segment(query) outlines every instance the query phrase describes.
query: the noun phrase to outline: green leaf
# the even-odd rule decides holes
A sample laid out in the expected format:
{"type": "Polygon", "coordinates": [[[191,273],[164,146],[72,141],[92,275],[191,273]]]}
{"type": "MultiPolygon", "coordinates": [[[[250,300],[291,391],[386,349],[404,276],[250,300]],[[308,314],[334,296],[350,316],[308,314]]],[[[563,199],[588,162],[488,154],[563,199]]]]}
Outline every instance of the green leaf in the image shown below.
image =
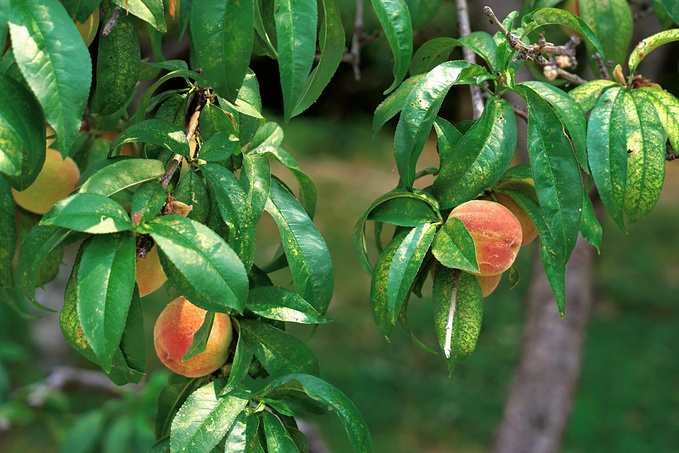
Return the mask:
{"type": "Polygon", "coordinates": [[[217,134],[238,135],[237,126],[237,122],[233,114],[227,112],[214,104],[208,103],[203,109],[199,121],[199,126],[202,138],[208,139],[217,134]]]}
{"type": "Polygon", "coordinates": [[[435,327],[441,350],[445,348],[446,328],[451,301],[451,296],[455,291],[455,305],[452,328],[451,345],[451,355],[446,361],[450,374],[458,364],[472,353],[475,348],[481,327],[483,311],[482,295],[480,285],[476,276],[448,268],[440,264],[436,264],[434,275],[433,294],[435,327]]]}
{"type": "Polygon", "coordinates": [[[7,38],[8,28],[8,22],[10,11],[10,4],[9,0],[0,0],[0,42],[5,43],[7,38]]]}
{"type": "Polygon", "coordinates": [[[585,192],[585,196],[583,199],[583,209],[581,221],[580,232],[584,239],[596,248],[598,253],[600,253],[600,249],[602,238],[602,228],[598,220],[591,200],[585,192]]]}
{"type": "MultiPolygon", "coordinates": [[[[582,18],[591,28],[599,40],[608,60],[612,60],[617,64],[622,64],[627,54],[632,36],[634,24],[631,10],[627,0],[609,0],[605,2],[599,2],[595,0],[579,0],[579,11],[582,18]]],[[[588,50],[591,56],[595,52],[591,44],[587,43],[588,50]]],[[[591,61],[592,69],[597,68],[597,62],[591,61]]]]}
{"type": "Polygon", "coordinates": [[[243,156],[243,162],[240,176],[241,178],[241,183],[245,189],[247,194],[247,202],[252,207],[253,217],[255,223],[259,220],[264,210],[267,199],[268,200],[271,183],[271,167],[269,162],[265,155],[248,153],[243,156]]]}
{"type": "Polygon", "coordinates": [[[222,396],[236,388],[247,375],[253,358],[253,353],[246,345],[240,332],[240,324],[235,318],[232,322],[237,329],[239,334],[229,374],[227,383],[218,396],[222,396]]]}
{"type": "Polygon", "coordinates": [[[319,36],[320,58],[316,66],[307,79],[301,94],[295,105],[291,116],[298,115],[311,106],[318,98],[331,79],[339,66],[344,53],[345,43],[345,35],[337,0],[322,0],[321,22],[319,30],[319,36]]]}
{"type": "Polygon", "coordinates": [[[132,224],[126,211],[116,202],[101,195],[86,193],[78,193],[56,203],[44,216],[41,221],[41,225],[52,225],[92,234],[100,234],[117,232],[132,229],[132,224]]]}
{"type": "Polygon", "coordinates": [[[499,72],[499,67],[496,55],[497,53],[498,46],[491,35],[484,31],[476,31],[459,38],[459,43],[463,46],[471,50],[475,53],[483,58],[493,72],[499,72]]]}
{"type": "Polygon", "coordinates": [[[482,115],[455,145],[450,153],[442,155],[440,172],[433,185],[433,193],[443,209],[450,208],[474,198],[485,190],[495,186],[509,166],[514,154],[517,138],[516,119],[511,105],[503,99],[492,97],[488,101],[482,115]]]}
{"type": "Polygon", "coordinates": [[[175,414],[180,408],[191,394],[205,383],[205,378],[187,378],[176,374],[171,376],[167,385],[162,388],[158,398],[158,409],[155,418],[155,433],[157,438],[161,438],[170,434],[170,427],[175,414]]]}
{"type": "Polygon", "coordinates": [[[239,148],[239,138],[231,134],[218,132],[213,135],[201,146],[199,157],[207,162],[221,162],[231,157],[239,148]]]}
{"type": "Polygon", "coordinates": [[[405,196],[388,199],[377,205],[369,212],[367,220],[382,223],[387,223],[399,226],[410,227],[415,227],[427,223],[432,223],[439,222],[441,218],[440,214],[436,208],[436,203],[429,200],[425,201],[426,195],[420,197],[416,197],[405,196]]]}
{"type": "MultiPolygon", "coordinates": [[[[94,114],[103,116],[115,113],[126,105],[136,86],[140,67],[141,55],[139,40],[133,17],[126,14],[120,14],[115,25],[106,37],[103,32],[99,34],[96,78],[96,92],[93,99],[92,108],[94,114]]],[[[103,23],[107,23],[114,9],[113,2],[105,1],[103,5],[104,19],[103,23]]]]}
{"type": "Polygon", "coordinates": [[[370,300],[372,314],[376,324],[381,333],[382,333],[388,341],[392,332],[394,323],[391,317],[392,310],[390,309],[388,295],[390,270],[392,263],[396,256],[397,252],[412,230],[404,230],[394,236],[379,256],[372,273],[370,300]]]}
{"type": "Polygon", "coordinates": [[[131,416],[127,415],[118,417],[110,423],[102,440],[102,453],[125,453],[131,451],[133,447],[135,432],[135,420],[131,416]]]}
{"type": "Polygon", "coordinates": [[[242,319],[241,324],[241,334],[247,346],[272,376],[280,376],[291,373],[303,373],[315,375],[319,375],[319,364],[313,353],[305,343],[293,336],[265,322],[242,319]]]}
{"type": "Polygon", "coordinates": [[[316,377],[302,374],[294,374],[281,377],[269,383],[265,392],[277,388],[293,381],[297,381],[309,397],[318,402],[325,405],[334,412],[336,413],[343,425],[354,451],[360,453],[367,453],[372,452],[372,447],[370,435],[365,422],[355,405],[341,392],[331,385],[324,381],[316,377]]]}
{"type": "Polygon", "coordinates": [[[613,86],[619,86],[617,83],[610,80],[594,80],[576,87],[567,93],[580,105],[580,106],[585,113],[592,109],[603,92],[607,89],[613,86]]]}
{"type": "MultiPolygon", "coordinates": [[[[672,0],[660,0],[665,11],[667,15],[669,15],[674,23],[679,23],[679,4],[672,0]]],[[[656,7],[656,3],[657,2],[653,1],[654,7],[656,7]]],[[[657,15],[657,8],[656,13],[657,15]]]]}
{"type": "Polygon", "coordinates": [[[304,324],[321,324],[331,322],[332,320],[319,314],[317,310],[306,301],[299,295],[285,288],[274,286],[254,288],[250,290],[247,303],[246,308],[259,316],[270,319],[286,322],[292,322],[304,324]]]}
{"type": "Polygon", "coordinates": [[[284,138],[284,133],[281,127],[275,122],[267,122],[258,129],[249,144],[248,149],[255,151],[258,148],[262,148],[267,146],[278,147],[280,146],[284,138]]]}
{"type": "Polygon", "coordinates": [[[110,373],[114,352],[118,351],[126,321],[134,289],[136,244],[134,236],[130,234],[111,234],[95,236],[83,244],[83,250],[77,277],[78,315],[83,329],[83,333],[105,372],[110,373]]]}
{"type": "Polygon", "coordinates": [[[432,246],[432,253],[440,263],[449,268],[460,269],[469,272],[475,273],[479,272],[479,267],[476,256],[476,252],[474,242],[470,234],[462,221],[453,217],[448,219],[444,225],[437,233],[432,246]]]}
{"type": "Polygon", "coordinates": [[[146,22],[160,32],[164,34],[167,30],[164,18],[164,13],[163,0],[114,0],[112,1],[122,8],[124,12],[129,13],[128,12],[146,22]]]}
{"type": "Polygon", "coordinates": [[[280,78],[283,95],[285,119],[286,122],[291,118],[296,107],[305,93],[305,87],[316,53],[317,7],[315,0],[275,0],[274,13],[278,45],[277,52],[280,78]]]}
{"type": "Polygon", "coordinates": [[[660,121],[672,147],[676,150],[679,149],[679,100],[675,96],[664,90],[650,87],[643,87],[635,90],[635,95],[643,95],[650,101],[655,108],[660,121]]]}
{"type": "Polygon", "coordinates": [[[270,412],[264,411],[263,416],[264,431],[266,436],[268,450],[274,452],[284,452],[288,453],[299,452],[299,451],[294,441],[280,420],[270,412]]]}
{"type": "Polygon", "coordinates": [[[105,411],[101,409],[95,409],[81,416],[70,428],[67,432],[60,451],[63,453],[87,453],[95,450],[101,439],[107,417],[105,411]]]}
{"type": "Polygon", "coordinates": [[[145,222],[160,212],[167,199],[167,193],[158,180],[152,180],[141,184],[134,193],[132,199],[131,212],[131,216],[134,226],[138,226],[141,222],[145,222]]]}
{"type": "Polygon", "coordinates": [[[161,216],[153,219],[147,223],[151,230],[151,235],[160,249],[161,263],[169,279],[180,291],[188,299],[194,304],[208,311],[226,313],[231,309],[242,312],[248,294],[248,278],[242,263],[234,251],[215,233],[205,226],[188,218],[177,216],[161,216]]]}
{"type": "Polygon", "coordinates": [[[333,267],[330,255],[324,240],[300,204],[277,180],[273,180],[265,209],[273,218],[277,225],[280,232],[283,249],[289,265],[297,292],[321,314],[325,314],[332,295],[334,283],[333,267]]]}
{"type": "Polygon", "coordinates": [[[378,18],[386,36],[392,51],[394,59],[394,66],[393,68],[394,80],[392,84],[385,92],[385,94],[391,91],[399,85],[407,73],[413,50],[413,32],[410,14],[406,0],[372,0],[372,4],[378,18]]]}
{"type": "Polygon", "coordinates": [[[83,174],[79,183],[80,189],[80,194],[88,193],[101,195],[107,197],[128,188],[143,182],[158,178],[165,173],[165,168],[161,161],[153,159],[139,159],[125,158],[123,159],[117,159],[112,162],[102,162],[102,164],[109,164],[92,173],[87,172],[83,174]]]}
{"type": "Polygon", "coordinates": [[[434,126],[437,136],[437,143],[440,161],[444,161],[448,159],[455,145],[462,136],[462,133],[445,119],[439,117],[434,121],[434,126]]]}
{"type": "Polygon", "coordinates": [[[209,205],[209,198],[207,188],[203,180],[195,172],[190,170],[179,183],[176,188],[173,195],[177,201],[183,202],[192,208],[187,217],[200,223],[204,223],[208,217],[209,205]]]}
{"type": "Polygon", "coordinates": [[[543,82],[535,81],[529,81],[519,84],[529,88],[550,104],[561,122],[567,131],[575,149],[580,164],[585,172],[590,173],[589,168],[587,154],[587,121],[585,118],[585,113],[578,103],[568,94],[555,86],[543,82]]]}
{"type": "Polygon", "coordinates": [[[556,254],[567,261],[575,245],[580,228],[583,191],[582,180],[579,165],[569,140],[558,117],[545,101],[530,89],[521,87],[528,106],[528,150],[537,197],[554,242],[548,245],[549,251],[556,254]]]}
{"type": "Polygon", "coordinates": [[[401,111],[410,93],[415,86],[426,74],[418,74],[403,81],[396,90],[392,93],[383,101],[377,107],[373,116],[373,124],[372,131],[374,137],[383,125],[401,111]]]}
{"type": "Polygon", "coordinates": [[[171,430],[171,453],[188,452],[202,453],[212,450],[228,432],[238,416],[245,408],[249,401],[250,392],[242,388],[235,390],[223,397],[217,397],[219,387],[223,385],[223,380],[218,380],[201,387],[189,396],[173,420],[171,430]]]}
{"type": "Polygon", "coordinates": [[[256,223],[252,209],[247,201],[247,195],[242,188],[238,179],[229,171],[223,167],[216,164],[207,164],[201,167],[201,171],[207,182],[211,197],[216,200],[222,217],[229,229],[228,243],[238,255],[245,267],[246,272],[251,268],[254,259],[255,241],[255,231],[256,223]]]}
{"type": "Polygon", "coordinates": [[[146,335],[144,326],[143,309],[139,295],[138,287],[133,293],[120,345],[120,350],[129,368],[143,373],[146,369],[147,361],[146,335]]]}
{"type": "Polygon", "coordinates": [[[194,79],[201,86],[209,86],[208,82],[202,77],[202,75],[194,71],[183,69],[177,69],[163,76],[146,90],[139,100],[134,118],[134,122],[139,122],[144,120],[150,99],[157,88],[170,79],[174,78],[183,77],[188,83],[188,78],[194,79]]]}
{"type": "Polygon", "coordinates": [[[88,50],[74,23],[58,0],[23,0],[11,2],[9,23],[13,52],[21,72],[43,109],[47,121],[56,132],[58,147],[63,157],[66,157],[80,127],[91,84],[92,72],[92,64],[88,50]]]}
{"type": "Polygon", "coordinates": [[[394,140],[394,152],[398,170],[402,181],[406,188],[412,188],[416,170],[416,165],[442,103],[451,86],[455,85],[463,71],[469,64],[463,61],[456,61],[442,63],[431,71],[417,83],[408,96],[403,108],[396,128],[394,140]]]}
{"type": "Polygon", "coordinates": [[[97,8],[102,0],[62,0],[62,3],[71,17],[81,23],[84,23],[97,8]]]}
{"type": "Polygon", "coordinates": [[[556,299],[558,309],[561,318],[565,318],[565,302],[566,280],[566,260],[548,251],[547,246],[544,242],[540,241],[539,247],[541,260],[546,275],[556,299]]]}
{"type": "Polygon", "coordinates": [[[189,143],[183,130],[171,122],[155,119],[149,119],[132,125],[123,130],[113,141],[110,146],[111,150],[126,143],[139,142],[151,143],[162,147],[173,153],[189,156],[190,152],[189,143]]]}
{"type": "Polygon", "coordinates": [[[446,37],[440,37],[426,41],[414,54],[410,63],[409,71],[412,76],[427,73],[435,67],[448,60],[450,55],[455,48],[462,45],[457,39],[446,37]]]}
{"type": "Polygon", "coordinates": [[[247,417],[246,426],[246,438],[250,440],[246,444],[245,453],[265,453],[262,443],[265,439],[262,438],[260,427],[261,412],[256,413],[252,413],[247,417]]]}
{"type": "Polygon", "coordinates": [[[10,286],[12,278],[12,263],[14,255],[16,251],[17,237],[15,203],[9,186],[4,179],[0,176],[0,211],[2,214],[0,216],[0,288],[10,286]]]}
{"type": "Polygon", "coordinates": [[[395,208],[385,208],[386,213],[392,212],[394,216],[382,216],[381,220],[394,219],[391,221],[402,223],[406,226],[416,226],[423,223],[428,223],[430,215],[422,216],[422,206],[413,207],[419,204],[423,204],[428,205],[432,213],[431,215],[436,216],[437,220],[441,219],[436,201],[426,193],[417,191],[413,192],[402,189],[397,189],[381,196],[376,200],[373,203],[357,222],[352,233],[352,242],[356,251],[359,256],[359,261],[364,270],[369,274],[372,274],[373,270],[368,258],[365,234],[365,224],[372,212],[381,205],[387,203],[395,208]],[[391,201],[402,198],[407,199],[413,199],[414,203],[406,202],[392,205],[391,201]],[[406,208],[415,215],[409,214],[407,210],[403,216],[395,210],[399,208],[406,208]],[[412,218],[412,222],[408,220],[412,218]]]}
{"type": "Polygon", "coordinates": [[[230,429],[226,435],[225,439],[226,451],[237,453],[245,452],[247,441],[246,433],[247,423],[246,424],[247,418],[246,411],[242,411],[237,417],[230,429]]]}
{"type": "Polygon", "coordinates": [[[35,179],[42,168],[45,157],[45,119],[40,106],[31,93],[22,85],[7,77],[0,76],[0,172],[8,176],[7,180],[16,190],[25,190],[35,179]]]}
{"type": "Polygon", "coordinates": [[[621,229],[625,232],[624,217],[625,192],[627,176],[627,142],[624,105],[624,89],[620,87],[613,87],[602,94],[590,116],[587,135],[588,147],[591,151],[589,157],[592,176],[602,201],[612,218],[621,229]]]}
{"type": "Polygon", "coordinates": [[[199,329],[194,333],[192,343],[180,361],[184,362],[205,351],[214,321],[215,313],[213,312],[207,312],[203,322],[199,329]]]}
{"type": "Polygon", "coordinates": [[[625,101],[624,106],[627,123],[627,148],[628,152],[627,169],[627,183],[625,193],[625,210],[631,223],[647,215],[653,209],[659,198],[664,181],[666,164],[665,159],[666,154],[665,137],[654,104],[644,96],[633,91],[625,93],[625,101]]]}
{"type": "Polygon", "coordinates": [[[639,63],[651,52],[662,45],[679,40],[679,29],[675,29],[665,30],[651,36],[640,41],[634,48],[630,54],[628,64],[630,72],[630,76],[634,74],[639,63]]]}
{"type": "Polygon", "coordinates": [[[253,0],[232,1],[214,0],[195,0],[191,10],[191,33],[193,41],[200,44],[196,46],[198,60],[203,69],[203,74],[218,94],[230,101],[234,101],[247,73],[254,40],[254,31],[253,0]]]}

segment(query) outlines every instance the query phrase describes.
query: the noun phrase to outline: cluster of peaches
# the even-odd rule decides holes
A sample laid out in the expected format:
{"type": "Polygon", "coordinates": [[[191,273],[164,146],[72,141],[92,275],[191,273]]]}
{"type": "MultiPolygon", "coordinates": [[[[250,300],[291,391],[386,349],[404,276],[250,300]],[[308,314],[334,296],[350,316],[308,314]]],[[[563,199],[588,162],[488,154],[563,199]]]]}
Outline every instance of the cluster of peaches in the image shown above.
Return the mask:
{"type": "MultiPolygon", "coordinates": [[[[157,354],[162,363],[175,372],[190,377],[204,376],[217,370],[226,362],[232,337],[231,321],[228,315],[220,313],[216,314],[205,351],[185,361],[181,359],[191,346],[194,334],[202,325],[206,315],[206,311],[192,304],[183,297],[179,297],[166,306],[157,321],[154,330],[154,343],[157,354]]],[[[45,214],[54,204],[70,195],[77,187],[80,176],[80,171],[75,161],[70,156],[63,159],[59,152],[49,147],[55,140],[48,138],[45,160],[43,167],[33,184],[23,191],[12,190],[16,204],[25,210],[40,215],[45,214]]],[[[159,289],[168,279],[162,267],[155,245],[143,258],[136,256],[136,281],[141,298],[159,289]]],[[[123,146],[122,154],[130,156],[134,154],[132,148],[127,144],[123,146]]],[[[108,132],[100,136],[112,141],[116,134],[108,132]]],[[[53,136],[55,131],[47,127],[47,137],[53,136]]]]}

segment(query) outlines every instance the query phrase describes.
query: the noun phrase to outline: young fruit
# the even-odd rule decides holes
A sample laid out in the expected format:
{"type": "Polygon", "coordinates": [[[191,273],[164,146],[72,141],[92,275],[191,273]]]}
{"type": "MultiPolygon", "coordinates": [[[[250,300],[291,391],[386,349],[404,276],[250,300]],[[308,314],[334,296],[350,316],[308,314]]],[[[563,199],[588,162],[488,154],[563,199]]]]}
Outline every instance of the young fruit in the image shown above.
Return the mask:
{"type": "Polygon", "coordinates": [[[12,190],[15,201],[20,207],[37,214],[44,214],[57,202],[67,197],[76,187],[80,176],[80,172],[75,162],[69,156],[62,160],[60,153],[47,147],[44,165],[33,184],[23,191],[12,190]]]}
{"type": "Polygon", "coordinates": [[[484,298],[490,295],[497,287],[501,279],[502,274],[496,274],[498,275],[484,276],[477,276],[482,290],[482,297],[484,298]]]}
{"type": "Polygon", "coordinates": [[[157,248],[155,245],[147,254],[144,258],[137,257],[136,262],[136,281],[139,288],[140,298],[158,290],[168,279],[161,265],[158,254],[157,248]]]}
{"type": "Polygon", "coordinates": [[[99,17],[99,12],[96,8],[90,17],[83,23],[75,22],[76,26],[82,37],[87,47],[92,43],[97,33],[100,20],[99,17]]]}
{"type": "Polygon", "coordinates": [[[488,276],[500,274],[509,269],[515,259],[521,245],[522,235],[521,226],[519,221],[510,210],[498,203],[484,200],[473,200],[462,204],[453,209],[448,218],[457,218],[464,223],[472,238],[476,249],[476,255],[480,271],[474,275],[481,276],[488,276]]]}
{"type": "Polygon", "coordinates": [[[182,358],[191,346],[195,332],[201,327],[207,312],[191,303],[181,296],[169,303],[157,319],[154,329],[154,344],[157,356],[166,367],[179,374],[189,377],[198,377],[207,375],[215,371],[223,365],[228,357],[229,349],[233,333],[230,319],[228,315],[221,313],[216,313],[210,335],[208,339],[206,350],[182,363],[182,358]]]}
{"type": "Polygon", "coordinates": [[[501,204],[510,210],[519,221],[522,229],[522,241],[521,245],[524,246],[533,241],[537,236],[537,230],[534,223],[528,215],[512,198],[505,194],[497,192],[494,195],[498,203],[501,204]]]}

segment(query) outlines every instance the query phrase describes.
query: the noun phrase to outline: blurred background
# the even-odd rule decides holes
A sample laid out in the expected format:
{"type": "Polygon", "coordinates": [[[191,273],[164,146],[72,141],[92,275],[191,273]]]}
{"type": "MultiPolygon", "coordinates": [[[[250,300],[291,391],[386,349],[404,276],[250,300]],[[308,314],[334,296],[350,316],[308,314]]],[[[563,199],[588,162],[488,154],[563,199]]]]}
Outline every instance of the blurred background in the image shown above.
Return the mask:
{"type": "MultiPolygon", "coordinates": [[[[484,300],[484,322],[476,351],[449,376],[442,358],[417,348],[403,329],[396,328],[390,344],[378,332],[369,311],[370,277],[362,271],[350,240],[354,224],[375,198],[393,188],[398,181],[391,148],[395,121],[388,124],[374,138],[371,133],[372,113],[391,82],[391,61],[382,57],[390,52],[383,38],[363,48],[362,81],[354,81],[351,66],[343,66],[320,100],[308,112],[284,125],[284,147],[293,153],[317,185],[319,204],[315,222],[328,244],[335,266],[335,294],[328,313],[335,321],[314,331],[302,328],[292,331],[309,343],[321,362],[321,376],[352,399],[367,421],[376,453],[482,452],[489,450],[519,356],[526,296],[537,251],[535,243],[521,250],[517,263],[522,279],[511,292],[506,277],[492,295],[484,300]]],[[[658,207],[646,218],[629,226],[627,236],[607,218],[602,219],[604,234],[601,255],[596,258],[596,290],[594,310],[588,331],[579,389],[563,442],[563,452],[679,452],[679,197],[679,161],[669,162],[665,186],[658,207]]],[[[106,405],[126,423],[148,427],[135,430],[139,445],[153,440],[152,421],[157,393],[167,376],[149,344],[150,375],[145,389],[129,388],[100,392],[76,388],[54,389],[45,384],[45,377],[59,366],[96,369],[68,347],[59,331],[57,314],[40,313],[37,321],[18,314],[30,308],[0,304],[0,452],[58,452],[68,440],[69,429],[91,410],[106,405]]],[[[668,51],[657,50],[640,68],[643,74],[678,95],[677,47],[667,46],[668,51]]],[[[275,63],[261,58],[252,63],[259,80],[268,119],[280,118],[282,104],[275,63]]],[[[422,299],[412,298],[409,309],[411,328],[420,340],[435,347],[429,281],[422,299]]],[[[443,0],[434,19],[417,34],[417,45],[435,36],[458,36],[454,2],[443,0]]],[[[352,451],[340,423],[332,414],[307,420],[318,431],[329,452],[342,453],[352,451]]],[[[469,91],[465,88],[451,91],[440,113],[453,123],[470,117],[469,91]]],[[[45,292],[38,290],[41,303],[59,310],[73,250],[66,254],[60,274],[45,292]]],[[[269,261],[279,244],[271,219],[264,219],[258,231],[258,263],[269,261]]],[[[483,4],[491,4],[500,18],[519,6],[511,2],[471,2],[470,7],[474,31],[487,27],[481,11],[483,4]]],[[[148,334],[168,298],[161,290],[143,300],[148,334]]],[[[127,432],[123,422],[91,421],[101,435],[112,440],[127,432]]],[[[660,29],[653,15],[643,20],[633,42],[660,29]]],[[[351,33],[354,14],[352,1],[341,1],[348,38],[351,33]]],[[[422,168],[437,165],[434,142],[428,144],[421,161],[422,168]]],[[[366,31],[378,29],[370,8],[366,7],[366,31]]],[[[290,276],[281,271],[275,278],[278,284],[291,285],[290,276]]],[[[275,171],[287,180],[284,168],[275,171]]]]}

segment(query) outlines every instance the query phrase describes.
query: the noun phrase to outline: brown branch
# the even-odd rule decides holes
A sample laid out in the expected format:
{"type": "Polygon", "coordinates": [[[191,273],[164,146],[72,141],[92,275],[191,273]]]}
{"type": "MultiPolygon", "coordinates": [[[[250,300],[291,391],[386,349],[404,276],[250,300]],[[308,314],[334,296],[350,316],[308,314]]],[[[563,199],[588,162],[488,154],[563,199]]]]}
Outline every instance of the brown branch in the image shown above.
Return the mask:
{"type": "Polygon", "coordinates": [[[111,32],[113,28],[116,24],[119,16],[122,10],[120,6],[116,6],[110,18],[103,28],[102,35],[104,36],[108,36],[111,32]]]}
{"type": "Polygon", "coordinates": [[[360,42],[363,31],[364,24],[363,19],[364,9],[363,4],[363,0],[356,0],[356,14],[351,48],[350,53],[351,57],[351,62],[353,69],[354,77],[356,81],[361,80],[360,63],[360,48],[361,44],[360,42]]]}
{"type": "MultiPolygon", "coordinates": [[[[471,34],[471,30],[467,0],[456,0],[457,11],[458,15],[458,26],[461,37],[471,34]]],[[[472,101],[473,119],[478,119],[481,115],[484,109],[484,104],[480,87],[475,85],[469,85],[472,101]]],[[[470,64],[476,64],[476,56],[474,52],[466,47],[463,47],[463,54],[466,61],[470,64]]]]}
{"type": "Polygon", "coordinates": [[[601,78],[605,80],[610,80],[610,76],[607,69],[606,62],[603,61],[603,59],[599,53],[595,53],[592,57],[595,61],[597,64],[600,75],[601,78]]]}
{"type": "Polygon", "coordinates": [[[513,110],[515,114],[522,118],[526,121],[528,121],[528,112],[516,106],[512,105],[513,110]]]}

